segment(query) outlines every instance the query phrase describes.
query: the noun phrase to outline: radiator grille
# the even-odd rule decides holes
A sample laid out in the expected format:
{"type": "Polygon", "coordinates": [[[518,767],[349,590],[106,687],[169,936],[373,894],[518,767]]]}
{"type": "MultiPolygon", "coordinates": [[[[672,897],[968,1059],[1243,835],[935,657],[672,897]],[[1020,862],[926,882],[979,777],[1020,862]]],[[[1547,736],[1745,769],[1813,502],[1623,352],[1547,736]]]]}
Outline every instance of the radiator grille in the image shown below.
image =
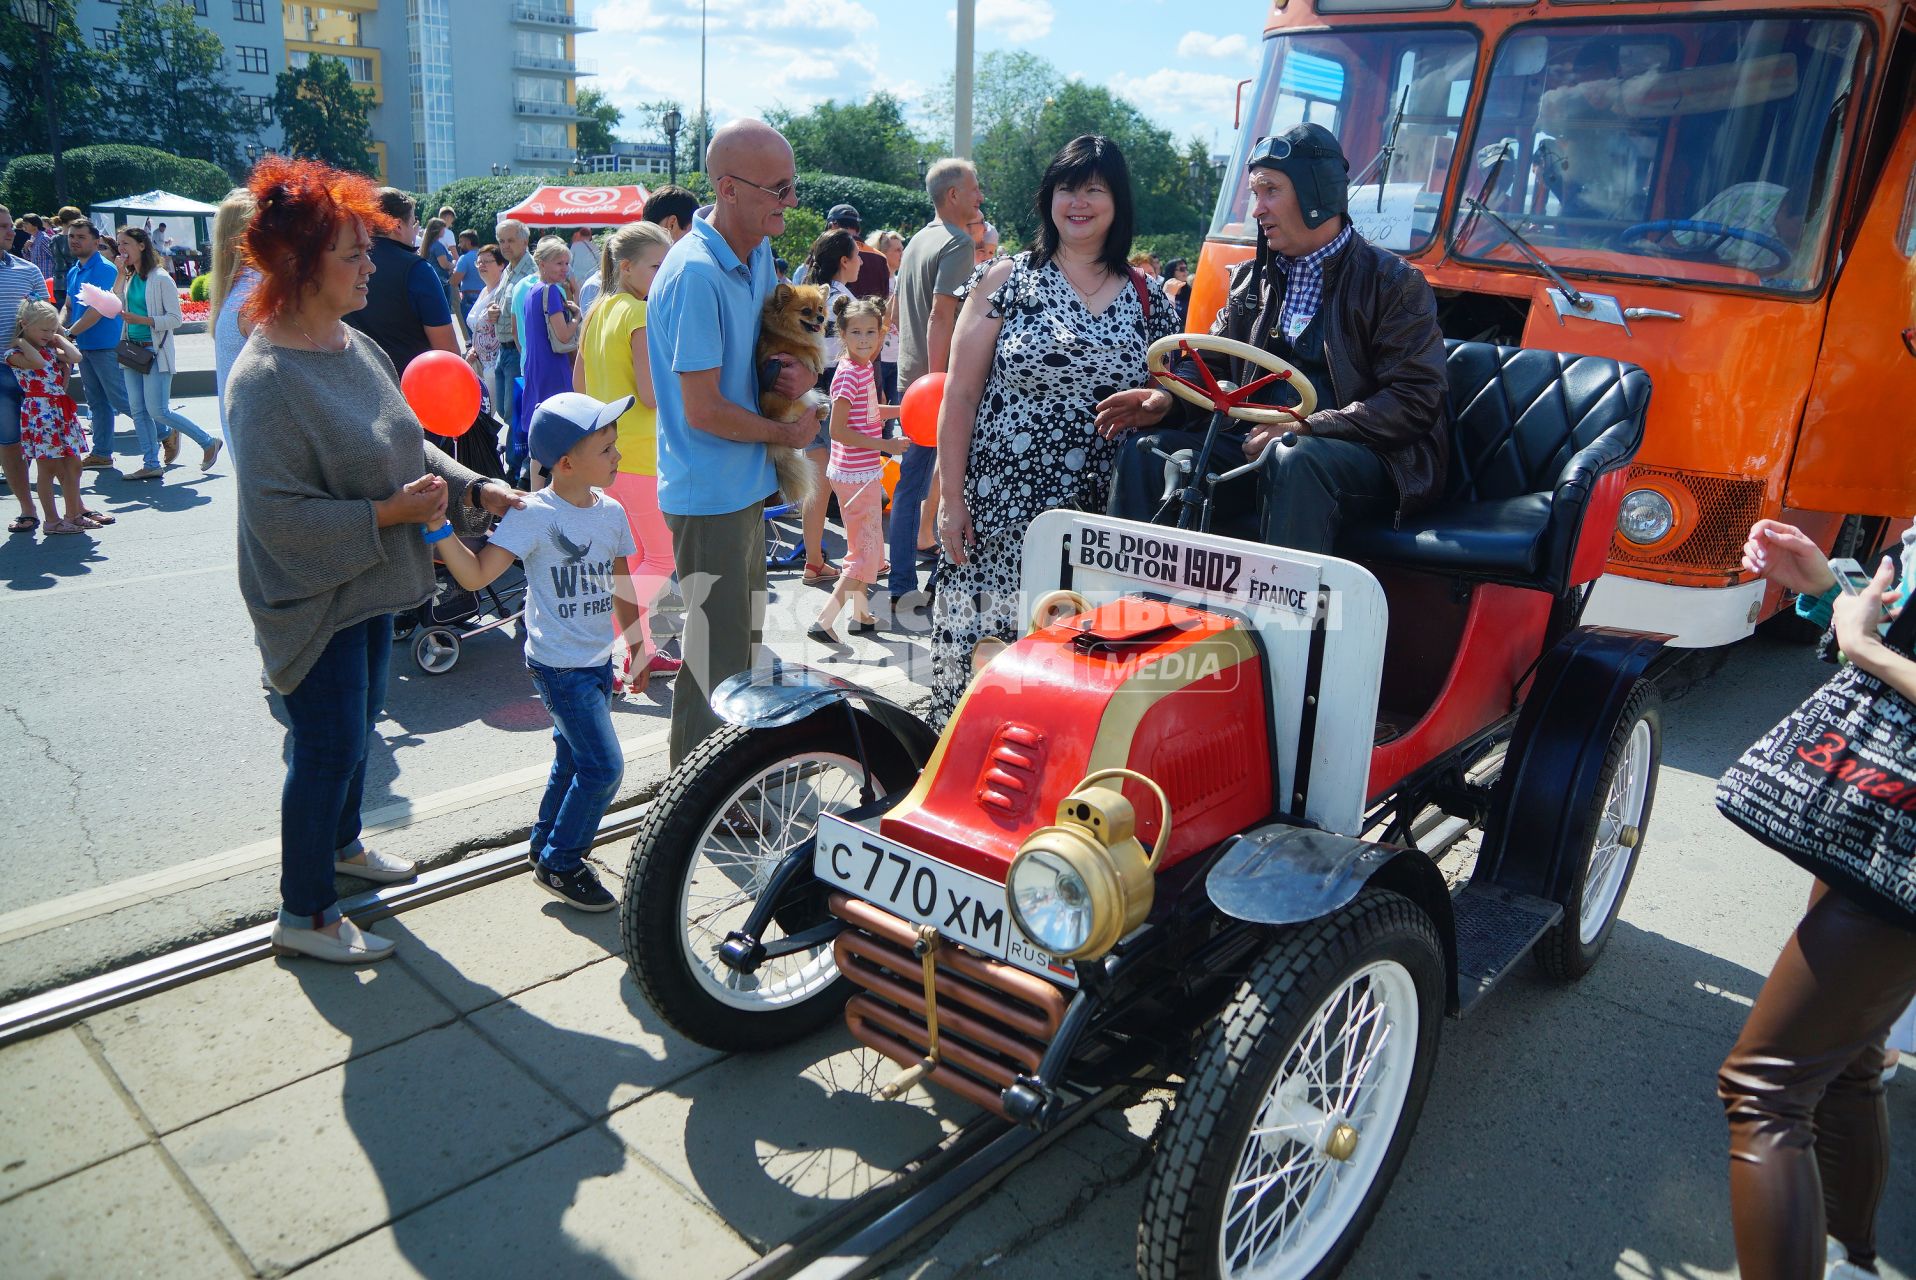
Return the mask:
{"type": "Polygon", "coordinates": [[[1617,534],[1612,535],[1613,558],[1626,566],[1725,575],[1737,572],[1750,526],[1763,515],[1763,481],[1646,467],[1633,467],[1627,488],[1641,487],[1641,481],[1653,479],[1662,484],[1687,491],[1693,497],[1698,518],[1688,534],[1676,542],[1649,555],[1617,534]]]}
{"type": "MultiPolygon", "coordinates": [[[[936,958],[941,1060],[928,1078],[985,1109],[1004,1117],[1001,1094],[1021,1074],[1034,1073],[1063,1018],[1067,998],[1056,985],[1001,962],[947,943],[936,958]]],[[[928,1043],[921,962],[912,955],[913,927],[874,906],[842,894],[831,895],[831,911],[852,925],[834,942],[834,955],[841,973],[864,990],[847,1004],[845,1017],[854,1038],[908,1068],[920,1060],[928,1043]]]]}

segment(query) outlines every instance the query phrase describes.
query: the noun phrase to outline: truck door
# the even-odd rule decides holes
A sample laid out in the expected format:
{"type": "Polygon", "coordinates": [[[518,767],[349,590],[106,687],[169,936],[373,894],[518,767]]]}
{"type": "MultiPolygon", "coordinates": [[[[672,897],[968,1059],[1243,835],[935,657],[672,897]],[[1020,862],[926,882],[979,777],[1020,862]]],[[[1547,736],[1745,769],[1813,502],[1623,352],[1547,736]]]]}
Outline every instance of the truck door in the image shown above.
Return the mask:
{"type": "Polygon", "coordinates": [[[1916,404],[1916,113],[1905,111],[1853,247],[1830,296],[1828,316],[1802,426],[1786,485],[1784,505],[1804,510],[1901,517],[1916,511],[1916,430],[1911,427],[1916,404]]]}

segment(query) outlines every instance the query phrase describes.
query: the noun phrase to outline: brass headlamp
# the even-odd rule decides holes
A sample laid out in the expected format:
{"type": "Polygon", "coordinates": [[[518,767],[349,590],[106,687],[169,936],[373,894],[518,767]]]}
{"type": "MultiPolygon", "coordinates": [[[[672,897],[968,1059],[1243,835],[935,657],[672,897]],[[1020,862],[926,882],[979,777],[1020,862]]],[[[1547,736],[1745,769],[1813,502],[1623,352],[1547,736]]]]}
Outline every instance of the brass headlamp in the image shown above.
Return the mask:
{"type": "Polygon", "coordinates": [[[1108,768],[1085,777],[1059,805],[1056,822],[1030,833],[1013,859],[1007,875],[1008,898],[1015,925],[1039,947],[1059,958],[1076,960],[1100,958],[1146,919],[1154,901],[1156,869],[1172,833],[1172,815],[1164,792],[1151,778],[1127,768],[1108,768]],[[1162,825],[1153,851],[1147,852],[1137,837],[1135,808],[1117,787],[1095,785],[1114,777],[1135,781],[1150,789],[1159,804],[1162,825]]]}

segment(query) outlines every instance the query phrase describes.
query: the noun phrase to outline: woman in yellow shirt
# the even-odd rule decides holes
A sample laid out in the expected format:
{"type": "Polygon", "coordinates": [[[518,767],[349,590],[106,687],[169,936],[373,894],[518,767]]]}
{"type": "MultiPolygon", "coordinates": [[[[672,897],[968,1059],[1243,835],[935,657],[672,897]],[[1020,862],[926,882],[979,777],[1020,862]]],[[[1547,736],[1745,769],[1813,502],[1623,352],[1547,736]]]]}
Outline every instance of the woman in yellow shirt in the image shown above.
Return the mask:
{"type": "Polygon", "coordinates": [[[659,651],[651,638],[650,611],[674,572],[672,540],[657,501],[656,405],[645,332],[647,295],[671,241],[668,231],[653,223],[633,222],[607,235],[601,253],[601,277],[606,290],[590,311],[575,359],[573,388],[606,402],[631,394],[635,405],[616,421],[620,468],[608,493],[624,507],[639,554],[631,561],[640,610],[637,663],[629,649],[623,668],[624,682],[634,693],[644,691],[651,676],[676,674],[682,662],[659,651]]]}

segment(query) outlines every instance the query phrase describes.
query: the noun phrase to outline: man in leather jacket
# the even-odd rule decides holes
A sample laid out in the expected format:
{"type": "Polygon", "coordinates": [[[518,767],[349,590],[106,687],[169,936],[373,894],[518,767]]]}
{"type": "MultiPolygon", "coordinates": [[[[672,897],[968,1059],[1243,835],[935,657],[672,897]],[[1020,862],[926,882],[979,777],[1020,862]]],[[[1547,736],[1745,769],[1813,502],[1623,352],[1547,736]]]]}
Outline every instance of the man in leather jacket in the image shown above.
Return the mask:
{"type": "MultiPolygon", "coordinates": [[[[1254,514],[1258,537],[1270,544],[1328,554],[1344,521],[1400,519],[1432,504],[1442,494],[1447,460],[1446,367],[1431,289],[1415,269],[1360,237],[1347,217],[1348,164],[1334,136],[1318,125],[1304,124],[1255,145],[1249,165],[1254,217],[1262,234],[1255,259],[1233,269],[1228,301],[1209,331],[1268,350],[1295,365],[1315,386],[1319,407],[1301,422],[1271,426],[1232,422],[1199,475],[1242,465],[1287,431],[1296,432],[1295,445],[1279,445],[1257,473],[1218,487],[1214,523],[1220,532],[1254,514]]],[[[1123,390],[1098,403],[1096,425],[1109,437],[1129,430],[1116,462],[1107,510],[1124,518],[1170,522],[1176,513],[1166,498],[1165,462],[1152,451],[1199,450],[1208,414],[1157,388],[1123,390]]],[[[1242,386],[1265,373],[1246,362],[1206,354],[1212,374],[1242,386]]],[[[1259,395],[1257,403],[1296,405],[1296,394],[1280,384],[1259,395]]]]}

